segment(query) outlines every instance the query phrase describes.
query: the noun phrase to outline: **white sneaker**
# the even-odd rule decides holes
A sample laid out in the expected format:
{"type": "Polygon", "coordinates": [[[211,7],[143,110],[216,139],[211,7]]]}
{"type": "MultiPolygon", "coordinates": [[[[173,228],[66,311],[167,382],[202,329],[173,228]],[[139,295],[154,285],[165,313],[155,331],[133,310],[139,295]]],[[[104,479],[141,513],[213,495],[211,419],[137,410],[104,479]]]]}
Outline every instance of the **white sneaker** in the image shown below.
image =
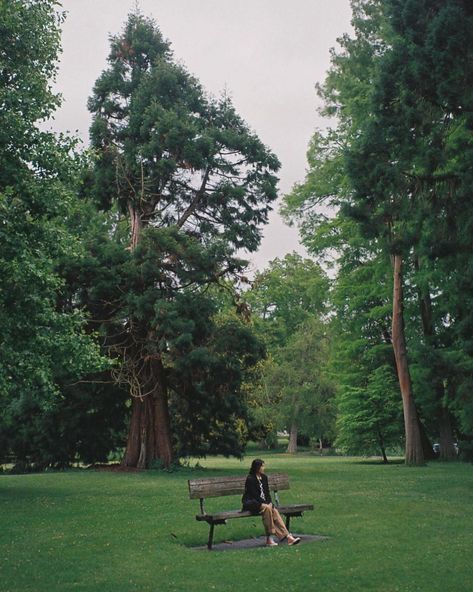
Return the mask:
{"type": "Polygon", "coordinates": [[[301,540],[301,538],[299,537],[295,537],[291,535],[288,535],[288,546],[290,546],[297,545],[301,540]]]}

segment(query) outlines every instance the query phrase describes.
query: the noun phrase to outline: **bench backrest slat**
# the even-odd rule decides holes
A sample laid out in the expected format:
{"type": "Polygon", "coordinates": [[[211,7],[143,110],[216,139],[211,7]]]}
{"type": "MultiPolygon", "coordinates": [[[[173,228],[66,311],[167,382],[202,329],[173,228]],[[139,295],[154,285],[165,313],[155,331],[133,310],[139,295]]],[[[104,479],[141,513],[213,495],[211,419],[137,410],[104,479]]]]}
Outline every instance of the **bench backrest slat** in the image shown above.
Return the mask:
{"type": "MultiPolygon", "coordinates": [[[[229,477],[223,477],[189,480],[188,482],[190,499],[216,497],[231,495],[243,494],[246,478],[246,476],[233,476],[229,477]]],[[[287,474],[280,473],[268,474],[269,489],[273,491],[285,490],[289,489],[289,480],[287,474]]]]}

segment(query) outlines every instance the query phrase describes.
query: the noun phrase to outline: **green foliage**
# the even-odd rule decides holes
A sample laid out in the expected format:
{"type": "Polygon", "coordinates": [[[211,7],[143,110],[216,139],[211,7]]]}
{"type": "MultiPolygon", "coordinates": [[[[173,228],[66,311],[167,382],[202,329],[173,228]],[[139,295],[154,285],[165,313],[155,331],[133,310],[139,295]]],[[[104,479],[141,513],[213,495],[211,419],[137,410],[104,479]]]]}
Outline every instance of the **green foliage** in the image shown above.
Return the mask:
{"type": "MultiPolygon", "coordinates": [[[[334,349],[346,363],[360,364],[365,378],[392,361],[383,356],[367,359],[363,352],[390,342],[389,287],[385,280],[390,271],[389,255],[398,253],[404,256],[405,282],[406,335],[417,404],[432,436],[437,440],[443,409],[454,415],[458,435],[467,428],[470,406],[459,393],[468,380],[466,376],[469,337],[471,293],[468,281],[471,264],[471,218],[468,207],[471,183],[471,93],[472,67],[472,6],[455,0],[433,4],[420,0],[359,0],[352,2],[354,35],[341,37],[339,50],[332,50],[331,65],[325,83],[317,88],[324,103],[322,114],[337,118],[333,130],[315,133],[308,152],[309,169],[305,180],[286,197],[283,212],[287,219],[300,225],[303,241],[311,253],[332,262],[339,272],[333,296],[338,318],[337,341],[334,349]]],[[[359,398],[357,393],[366,388],[357,372],[342,374],[339,382],[345,401],[352,392],[354,405],[359,398]]]]}
{"type": "Polygon", "coordinates": [[[319,265],[310,259],[305,259],[296,253],[286,254],[283,259],[275,259],[271,261],[267,269],[257,274],[252,284],[252,289],[244,295],[251,307],[256,328],[264,335],[267,343],[274,353],[278,347],[282,347],[303,322],[314,316],[321,316],[325,310],[328,288],[328,279],[319,265]]]}
{"type": "Polygon", "coordinates": [[[402,407],[399,398],[396,376],[392,366],[377,366],[371,373],[364,377],[365,388],[341,385],[337,397],[337,405],[338,409],[336,446],[349,454],[362,454],[367,455],[380,453],[385,456],[387,448],[402,448],[402,407]]]}
{"type": "Polygon", "coordinates": [[[172,53],[153,21],[132,13],[121,35],[113,38],[108,68],[97,81],[88,106],[94,117],[91,132],[92,144],[97,151],[98,160],[94,170],[94,194],[101,205],[108,208],[115,199],[124,213],[128,213],[130,205],[146,216],[144,223],[153,223],[160,227],[175,225],[205,240],[216,238],[226,244],[230,255],[232,247],[254,250],[260,242],[259,225],[267,221],[267,216],[276,197],[276,172],[279,167],[279,161],[261,142],[237,114],[229,98],[212,99],[206,96],[197,80],[172,59],[172,53]]]}
{"type": "Polygon", "coordinates": [[[88,177],[88,193],[100,208],[116,219],[125,233],[111,238],[118,243],[116,257],[111,265],[101,256],[97,271],[100,291],[84,276],[87,293],[83,303],[95,314],[110,355],[120,361],[113,375],[135,397],[149,396],[158,383],[169,399],[175,453],[204,455],[210,452],[241,455],[246,437],[246,409],[241,387],[246,369],[262,357],[262,348],[249,329],[235,319],[221,324],[216,321],[217,305],[221,300],[213,286],[228,288],[247,264],[236,256],[237,249],[255,250],[260,242],[260,224],[265,223],[276,193],[278,161],[237,114],[228,97],[208,98],[197,80],[175,61],[169,46],[153,21],[137,13],[131,14],[121,34],[112,38],[108,67],[97,80],[88,106],[94,117],[90,135],[96,158],[88,177]],[[150,369],[153,359],[160,366],[160,376],[150,369]]]}
{"type": "MultiPolygon", "coordinates": [[[[265,341],[269,354],[268,360],[260,366],[254,376],[255,384],[250,390],[251,422],[252,437],[258,441],[274,445],[276,428],[287,429],[291,420],[300,424],[300,433],[306,436],[323,433],[327,436],[330,431],[328,427],[330,412],[326,410],[330,405],[320,394],[325,388],[321,374],[314,374],[312,369],[305,368],[311,377],[306,384],[297,377],[305,372],[300,364],[325,363],[325,353],[321,353],[322,344],[317,344],[317,338],[324,340],[322,327],[316,329],[317,319],[322,318],[326,310],[329,281],[320,266],[311,259],[304,259],[296,252],[272,261],[267,269],[257,274],[250,290],[244,295],[252,311],[252,320],[256,331],[265,341]],[[294,355],[294,348],[314,348],[312,355],[308,352],[300,358],[294,355]],[[310,326],[314,332],[312,336],[310,326]]],[[[326,400],[330,398],[327,387],[326,400]]]]}
{"type": "MultiPolygon", "coordinates": [[[[205,340],[193,339],[192,347],[185,353],[175,359],[169,378],[173,391],[171,402],[173,421],[178,442],[179,454],[183,456],[205,456],[209,454],[221,454],[241,457],[248,438],[246,398],[242,386],[247,370],[252,368],[264,355],[264,350],[250,329],[237,319],[225,318],[218,318],[213,323],[207,320],[207,327],[211,327],[211,332],[205,340]]],[[[202,324],[203,307],[199,306],[199,320],[202,324]]]]}
{"type": "Polygon", "coordinates": [[[333,385],[328,376],[327,367],[329,352],[328,336],[324,325],[316,318],[311,318],[300,326],[278,353],[278,361],[267,370],[267,378],[269,389],[273,390],[277,398],[275,408],[280,428],[291,427],[294,423],[303,435],[313,437],[331,439],[333,435],[334,410],[333,399],[334,392],[333,385]]]}
{"type": "Polygon", "coordinates": [[[62,406],[61,386],[108,366],[107,361],[101,357],[97,344],[85,330],[85,321],[81,311],[67,311],[58,306],[65,283],[58,268],[58,261],[64,257],[79,259],[84,254],[78,235],[68,229],[67,218],[75,206],[75,196],[81,163],[70,154],[74,143],[37,130],[36,122],[52,113],[59,100],[50,90],[50,79],[55,73],[61,17],[55,10],[56,2],[44,0],[36,2],[10,2],[0,4],[1,45],[1,102],[4,107],[0,114],[0,271],[2,278],[0,293],[0,322],[2,329],[0,379],[0,442],[4,453],[12,453],[20,463],[44,466],[65,460],[61,451],[56,454],[61,429],[50,425],[62,406]]]}

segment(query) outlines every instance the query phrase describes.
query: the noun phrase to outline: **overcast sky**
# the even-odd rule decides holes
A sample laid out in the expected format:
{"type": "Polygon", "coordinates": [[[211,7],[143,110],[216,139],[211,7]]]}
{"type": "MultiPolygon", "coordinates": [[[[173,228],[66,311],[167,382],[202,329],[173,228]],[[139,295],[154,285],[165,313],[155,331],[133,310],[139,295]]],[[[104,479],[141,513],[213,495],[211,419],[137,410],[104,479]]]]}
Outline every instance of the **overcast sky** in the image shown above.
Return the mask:
{"type": "MultiPolygon", "coordinates": [[[[319,105],[314,86],[316,82],[321,82],[329,65],[329,49],[336,45],[336,38],[350,30],[350,0],[141,0],[137,3],[143,14],[154,18],[164,36],[171,42],[175,55],[201,82],[208,91],[218,96],[224,88],[229,92],[239,113],[281,160],[280,195],[290,190],[294,183],[303,179],[306,165],[305,152],[313,130],[324,125],[316,110],[319,105]]],[[[63,94],[64,104],[55,116],[54,130],[76,132],[87,144],[90,116],[85,105],[95,81],[105,67],[109,49],[109,35],[120,33],[128,13],[136,6],[135,0],[62,0],[63,7],[67,12],[62,41],[63,49],[56,89],[63,94]]],[[[264,231],[264,239],[258,253],[249,256],[254,267],[261,269],[271,260],[294,250],[303,251],[299,244],[297,230],[289,228],[282,223],[277,212],[273,212],[264,231]]]]}

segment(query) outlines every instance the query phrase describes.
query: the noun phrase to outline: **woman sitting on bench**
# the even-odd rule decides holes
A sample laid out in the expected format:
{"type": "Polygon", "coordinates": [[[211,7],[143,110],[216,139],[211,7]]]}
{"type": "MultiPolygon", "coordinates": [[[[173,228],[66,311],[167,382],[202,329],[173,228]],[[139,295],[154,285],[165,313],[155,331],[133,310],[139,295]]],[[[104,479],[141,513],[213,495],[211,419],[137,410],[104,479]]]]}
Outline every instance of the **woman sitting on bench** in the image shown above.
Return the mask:
{"type": "Polygon", "coordinates": [[[267,538],[266,543],[267,546],[276,546],[279,544],[271,537],[275,534],[281,541],[287,538],[287,544],[290,546],[300,543],[300,537],[294,537],[287,529],[281,516],[272,503],[268,485],[268,479],[264,472],[264,461],[260,459],[256,459],[252,462],[249,474],[246,480],[244,493],[242,498],[243,510],[254,512],[256,514],[261,514],[267,538]]]}

